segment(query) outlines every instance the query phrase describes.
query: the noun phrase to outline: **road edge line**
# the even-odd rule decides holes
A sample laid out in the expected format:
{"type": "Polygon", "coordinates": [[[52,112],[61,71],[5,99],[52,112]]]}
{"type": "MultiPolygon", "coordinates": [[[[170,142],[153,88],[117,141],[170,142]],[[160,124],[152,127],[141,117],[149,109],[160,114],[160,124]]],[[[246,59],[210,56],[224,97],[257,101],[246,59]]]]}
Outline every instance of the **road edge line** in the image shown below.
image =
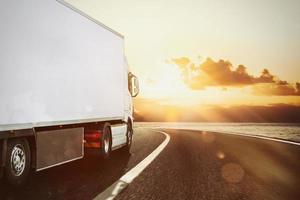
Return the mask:
{"type": "Polygon", "coordinates": [[[291,141],[277,138],[273,138],[265,136],[254,135],[238,133],[233,132],[219,131],[208,130],[204,129],[199,129],[179,128],[175,127],[177,128],[155,128],[157,131],[157,129],[159,130],[164,129],[168,130],[169,129],[174,130],[178,130],[195,131],[202,131],[209,132],[217,134],[225,134],[241,136],[256,138],[261,139],[273,141],[278,142],[289,144],[300,146],[300,143],[298,142],[291,141]]]}
{"type": "Polygon", "coordinates": [[[115,182],[101,193],[96,196],[93,200],[111,200],[113,199],[119,194],[147,167],[162,151],[167,145],[168,144],[170,140],[170,136],[166,133],[162,131],[155,130],[151,130],[153,131],[164,134],[166,137],[164,141],[153,151],[145,158],[134,167],[121,177],[120,179],[115,182]]]}
{"type": "MultiPolygon", "coordinates": [[[[277,138],[272,138],[265,136],[253,135],[245,134],[230,132],[220,132],[222,135],[222,133],[224,134],[228,134],[242,136],[255,138],[262,139],[266,140],[279,142],[283,143],[296,145],[300,146],[300,143],[286,140],[277,138]]],[[[217,133],[219,132],[213,131],[209,131],[215,133],[217,133]]],[[[206,131],[206,132],[210,132],[208,131],[206,131]]]]}

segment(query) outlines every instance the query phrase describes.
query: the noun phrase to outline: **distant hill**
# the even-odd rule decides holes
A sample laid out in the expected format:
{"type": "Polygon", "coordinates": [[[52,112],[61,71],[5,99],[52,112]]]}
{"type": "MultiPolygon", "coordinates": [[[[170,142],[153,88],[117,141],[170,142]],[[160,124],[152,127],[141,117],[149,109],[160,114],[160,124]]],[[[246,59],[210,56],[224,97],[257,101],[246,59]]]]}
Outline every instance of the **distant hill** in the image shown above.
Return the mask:
{"type": "Polygon", "coordinates": [[[194,107],[189,107],[171,106],[161,105],[158,103],[150,101],[144,101],[135,106],[136,110],[134,111],[135,121],[143,121],[147,122],[156,121],[169,122],[173,121],[188,122],[278,122],[291,123],[300,122],[300,106],[284,104],[277,104],[265,106],[236,106],[228,107],[216,106],[200,107],[202,106],[194,107]]]}

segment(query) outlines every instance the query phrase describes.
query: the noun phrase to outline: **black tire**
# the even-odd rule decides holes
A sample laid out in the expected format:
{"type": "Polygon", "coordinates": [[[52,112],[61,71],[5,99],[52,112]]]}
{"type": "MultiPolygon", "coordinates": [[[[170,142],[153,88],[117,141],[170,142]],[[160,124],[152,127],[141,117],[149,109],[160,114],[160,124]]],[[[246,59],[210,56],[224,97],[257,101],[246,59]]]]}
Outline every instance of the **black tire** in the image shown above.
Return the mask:
{"type": "Polygon", "coordinates": [[[133,131],[132,125],[129,121],[128,123],[126,137],[126,144],[124,148],[124,150],[128,153],[130,152],[131,144],[132,146],[133,131]]]}
{"type": "Polygon", "coordinates": [[[111,136],[111,132],[110,125],[109,123],[105,123],[102,128],[102,135],[100,139],[100,156],[105,159],[108,159],[111,153],[112,140],[111,136]]]}
{"type": "Polygon", "coordinates": [[[16,139],[12,139],[8,140],[7,145],[6,161],[5,165],[4,174],[5,172],[5,177],[8,183],[14,186],[20,186],[24,184],[30,172],[31,160],[31,158],[30,147],[27,140],[25,139],[18,138],[16,139]]]}

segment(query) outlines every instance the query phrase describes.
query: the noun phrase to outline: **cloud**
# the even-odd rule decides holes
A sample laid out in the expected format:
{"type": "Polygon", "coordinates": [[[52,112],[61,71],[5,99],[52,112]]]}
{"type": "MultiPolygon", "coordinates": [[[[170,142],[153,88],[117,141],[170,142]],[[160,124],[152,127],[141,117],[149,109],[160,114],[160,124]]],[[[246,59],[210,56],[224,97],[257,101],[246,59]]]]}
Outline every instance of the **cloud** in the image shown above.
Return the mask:
{"type": "Polygon", "coordinates": [[[279,96],[300,96],[300,83],[295,83],[297,84],[293,85],[285,81],[278,81],[278,82],[271,84],[260,84],[253,86],[254,95],[255,94],[260,95],[279,96]]]}
{"type": "Polygon", "coordinates": [[[196,90],[204,89],[207,87],[234,87],[253,86],[254,92],[256,94],[263,95],[300,95],[300,84],[293,85],[285,81],[280,80],[280,79],[273,75],[266,69],[263,70],[260,75],[256,77],[251,75],[247,72],[247,68],[243,65],[238,65],[235,70],[233,66],[229,61],[220,60],[216,62],[210,58],[207,58],[205,62],[197,65],[194,63],[192,63],[190,59],[186,57],[182,57],[173,59],[171,60],[178,66],[182,73],[184,83],[191,89],[196,90]]]}

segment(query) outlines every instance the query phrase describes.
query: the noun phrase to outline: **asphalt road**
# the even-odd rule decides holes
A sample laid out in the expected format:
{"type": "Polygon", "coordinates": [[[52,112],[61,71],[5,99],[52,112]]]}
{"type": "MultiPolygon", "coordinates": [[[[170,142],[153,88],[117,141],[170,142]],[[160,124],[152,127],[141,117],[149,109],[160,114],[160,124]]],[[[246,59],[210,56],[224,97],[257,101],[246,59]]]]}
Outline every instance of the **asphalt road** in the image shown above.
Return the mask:
{"type": "MultiPolygon", "coordinates": [[[[285,200],[300,199],[300,146],[253,138],[224,134],[195,131],[163,130],[171,136],[169,144],[160,154],[116,199],[223,199],[251,199],[255,200],[264,199],[285,200]]],[[[126,155],[119,151],[115,152],[109,161],[103,161],[92,155],[88,156],[84,159],[31,175],[30,179],[26,186],[17,190],[0,183],[0,199],[91,199],[103,191],[152,152],[164,139],[165,135],[142,128],[135,129],[134,141],[130,155],[126,155]]]]}
{"type": "Polygon", "coordinates": [[[144,199],[178,199],[229,200],[240,200],[244,199],[261,200],[281,200],[300,200],[300,146],[253,138],[225,134],[201,132],[200,131],[164,130],[170,135],[171,139],[169,144],[159,156],[146,168],[144,172],[131,183],[116,199],[135,199],[139,200],[144,199]]]}

